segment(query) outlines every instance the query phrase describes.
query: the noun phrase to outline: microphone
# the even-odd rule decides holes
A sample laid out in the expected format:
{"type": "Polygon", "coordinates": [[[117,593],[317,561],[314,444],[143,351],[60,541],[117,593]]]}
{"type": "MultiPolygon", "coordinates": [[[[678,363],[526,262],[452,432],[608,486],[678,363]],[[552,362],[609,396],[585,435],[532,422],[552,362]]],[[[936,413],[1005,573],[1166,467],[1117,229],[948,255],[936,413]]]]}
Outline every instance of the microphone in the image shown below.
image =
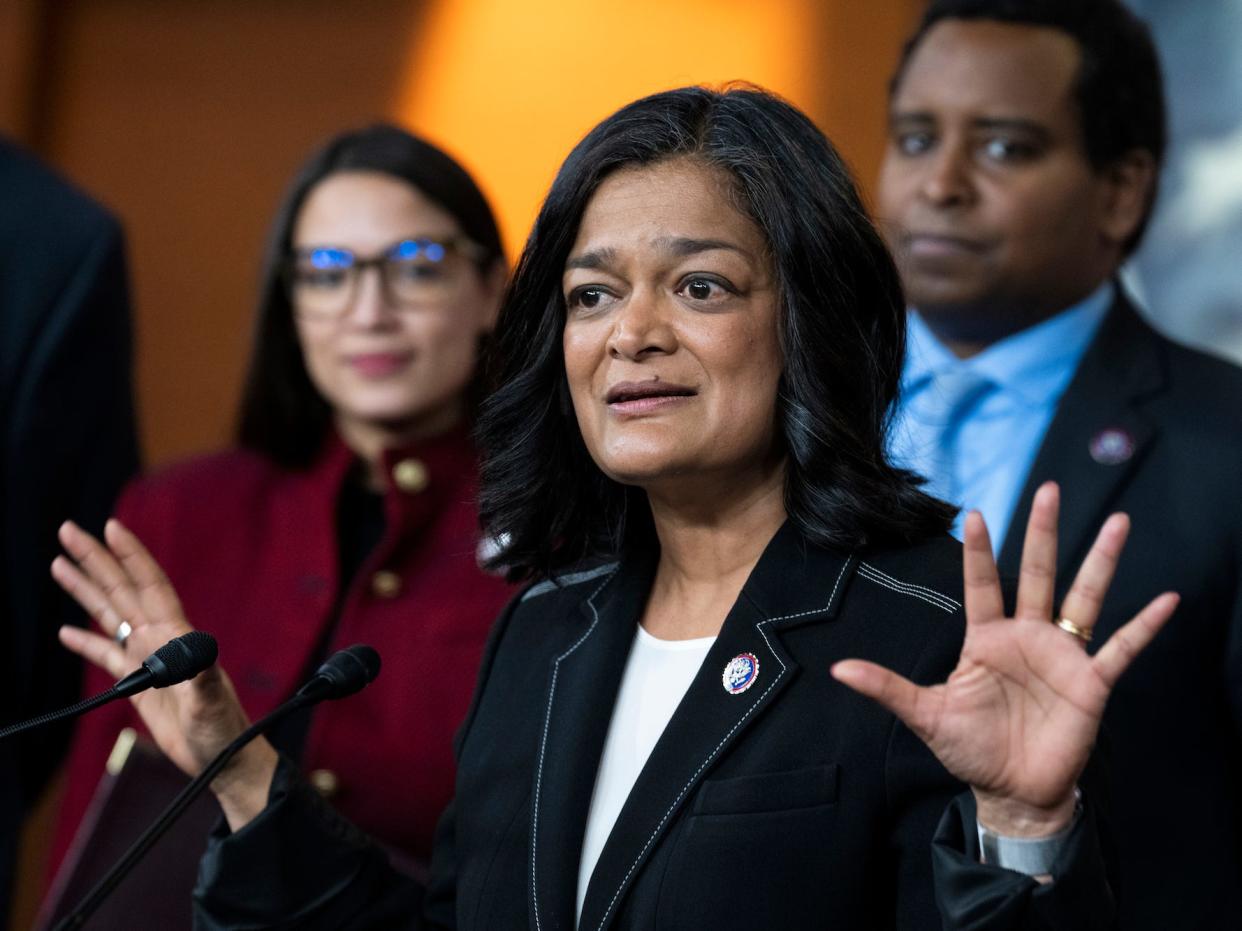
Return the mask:
{"type": "Polygon", "coordinates": [[[218,646],[214,637],[202,631],[192,631],[170,641],[145,659],[139,669],[118,681],[112,688],[117,692],[117,697],[127,697],[150,688],[163,688],[192,678],[215,663],[218,656],[218,646]]]}
{"type": "Polygon", "coordinates": [[[121,679],[106,691],[61,710],[45,714],[0,730],[0,740],[49,723],[79,715],[116,699],[131,696],[150,688],[162,688],[191,679],[214,664],[218,655],[218,645],[213,635],[200,631],[191,631],[168,642],[145,659],[139,669],[121,679]]]}
{"type": "Polygon", "coordinates": [[[311,679],[296,693],[296,697],[313,697],[315,701],[342,698],[356,693],[376,678],[379,672],[381,663],[379,653],[373,648],[364,644],[357,644],[339,651],[322,664],[311,679]]]}
{"type": "Polygon", "coordinates": [[[254,738],[293,713],[321,701],[347,697],[361,690],[379,674],[381,662],[378,652],[368,645],[358,644],[334,653],[299,690],[294,696],[245,730],[218,754],[176,797],[112,868],[68,915],[56,925],[53,931],[64,931],[81,928],[112,891],[239,751],[254,738]]]}

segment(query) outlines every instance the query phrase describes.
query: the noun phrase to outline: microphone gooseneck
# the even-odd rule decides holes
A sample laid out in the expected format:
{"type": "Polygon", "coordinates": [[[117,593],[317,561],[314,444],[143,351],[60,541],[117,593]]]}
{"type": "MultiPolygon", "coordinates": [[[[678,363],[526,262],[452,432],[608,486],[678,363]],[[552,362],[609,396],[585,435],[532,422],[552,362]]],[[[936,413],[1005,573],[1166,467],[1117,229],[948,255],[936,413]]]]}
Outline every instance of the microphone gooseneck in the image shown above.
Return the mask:
{"type": "Polygon", "coordinates": [[[379,674],[381,657],[372,647],[359,644],[334,653],[294,696],[245,730],[218,754],[175,798],[71,913],[56,925],[53,931],[64,931],[81,928],[104,900],[155,843],[245,745],[272,726],[295,712],[324,700],[346,697],[360,691],[379,674]]]}
{"type": "Polygon", "coordinates": [[[124,677],[104,692],[60,710],[44,714],[32,719],[0,729],[1,739],[57,721],[74,717],[119,698],[128,697],[150,688],[162,688],[190,679],[214,664],[218,654],[217,641],[209,634],[201,631],[192,631],[170,641],[146,658],[138,669],[124,677]]]}

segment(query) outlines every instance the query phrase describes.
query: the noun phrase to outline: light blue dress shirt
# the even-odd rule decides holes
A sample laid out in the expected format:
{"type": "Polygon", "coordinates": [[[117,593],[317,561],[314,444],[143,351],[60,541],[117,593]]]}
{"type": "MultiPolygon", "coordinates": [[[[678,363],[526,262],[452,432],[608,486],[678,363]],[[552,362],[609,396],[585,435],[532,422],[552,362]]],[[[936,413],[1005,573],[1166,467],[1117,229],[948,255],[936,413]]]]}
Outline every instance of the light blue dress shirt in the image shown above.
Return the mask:
{"type": "MultiPolygon", "coordinates": [[[[908,314],[908,346],[902,381],[902,395],[889,440],[890,454],[896,463],[929,477],[928,491],[967,509],[979,509],[987,523],[995,553],[999,553],[1022,487],[1061,398],[1114,299],[1113,285],[1108,281],[1084,300],[1047,320],[1004,339],[964,361],[939,342],[916,312],[908,314]]],[[[960,539],[965,511],[955,523],[954,532],[960,539]]]]}

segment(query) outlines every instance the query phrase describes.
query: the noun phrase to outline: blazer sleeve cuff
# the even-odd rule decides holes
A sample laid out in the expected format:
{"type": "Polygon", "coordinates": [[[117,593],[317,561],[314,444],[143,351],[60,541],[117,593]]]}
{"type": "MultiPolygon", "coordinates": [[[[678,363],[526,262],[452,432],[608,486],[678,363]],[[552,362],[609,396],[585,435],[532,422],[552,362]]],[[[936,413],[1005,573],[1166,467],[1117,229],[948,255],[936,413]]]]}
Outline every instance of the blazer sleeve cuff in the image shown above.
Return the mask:
{"type": "Polygon", "coordinates": [[[1092,804],[1085,801],[1082,814],[1066,836],[1052,867],[1053,882],[1042,884],[1022,873],[981,862],[974,799],[967,791],[953,800],[939,824],[931,846],[937,899],[946,931],[1008,931],[1012,929],[1056,929],[1093,931],[1115,927],[1115,905],[1107,880],[1092,804]]]}
{"type": "Polygon", "coordinates": [[[339,929],[386,919],[385,927],[417,928],[423,888],[391,868],[384,853],[368,836],[328,805],[301,777],[295,764],[281,756],[264,811],[239,831],[232,833],[222,817],[209,837],[193,896],[195,927],[199,931],[251,928],[339,929]]]}

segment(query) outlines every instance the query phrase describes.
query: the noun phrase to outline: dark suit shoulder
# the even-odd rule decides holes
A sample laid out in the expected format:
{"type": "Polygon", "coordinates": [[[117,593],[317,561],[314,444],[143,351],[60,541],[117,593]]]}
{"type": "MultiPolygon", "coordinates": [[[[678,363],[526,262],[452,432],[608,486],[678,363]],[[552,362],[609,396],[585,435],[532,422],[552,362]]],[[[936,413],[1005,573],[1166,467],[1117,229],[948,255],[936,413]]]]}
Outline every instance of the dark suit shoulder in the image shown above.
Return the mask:
{"type": "Polygon", "coordinates": [[[923,685],[943,681],[955,665],[964,632],[962,565],[962,547],[958,541],[947,535],[902,547],[872,548],[859,552],[856,567],[843,601],[838,625],[850,643],[846,655],[877,662],[923,685]]]}
{"type": "Polygon", "coordinates": [[[1171,395],[1190,410],[1196,409],[1212,417],[1213,421],[1197,418],[1193,421],[1213,428],[1220,433],[1222,439],[1242,450],[1242,368],[1224,359],[1183,345],[1160,335],[1167,346],[1171,395]]]}
{"type": "Polygon", "coordinates": [[[588,597],[590,593],[587,587],[593,582],[601,583],[616,570],[619,564],[615,561],[582,563],[557,573],[531,582],[520,593],[519,602],[523,603],[537,599],[546,599],[550,596],[568,597],[576,601],[588,597]]]}
{"type": "Polygon", "coordinates": [[[90,239],[103,235],[119,235],[119,224],[111,212],[75,185],[19,147],[0,137],[0,190],[4,191],[6,209],[0,216],[0,235],[19,235],[18,242],[25,242],[28,248],[41,239],[36,233],[57,234],[62,251],[65,245],[64,237],[90,239]]]}
{"type": "Polygon", "coordinates": [[[1170,418],[1171,425],[1207,429],[1242,449],[1242,368],[1226,359],[1188,346],[1162,333],[1145,320],[1123,295],[1112,312],[1113,322],[1100,333],[1098,351],[1090,357],[1097,365],[1120,358],[1129,366],[1141,365],[1146,353],[1153,353],[1163,369],[1163,381],[1154,393],[1154,404],[1176,412],[1176,417],[1170,418]]]}
{"type": "Polygon", "coordinates": [[[617,561],[601,562],[596,561],[564,568],[554,574],[531,581],[515,595],[511,603],[508,627],[518,635],[509,639],[522,644],[519,650],[532,650],[533,654],[556,653],[564,649],[588,629],[593,618],[589,605],[615,577],[620,566],[617,561]]]}
{"type": "Polygon", "coordinates": [[[929,607],[951,614],[961,607],[963,587],[962,576],[962,546],[959,541],[946,534],[904,547],[866,549],[860,552],[856,574],[869,584],[887,588],[894,597],[922,602],[929,607]]]}

